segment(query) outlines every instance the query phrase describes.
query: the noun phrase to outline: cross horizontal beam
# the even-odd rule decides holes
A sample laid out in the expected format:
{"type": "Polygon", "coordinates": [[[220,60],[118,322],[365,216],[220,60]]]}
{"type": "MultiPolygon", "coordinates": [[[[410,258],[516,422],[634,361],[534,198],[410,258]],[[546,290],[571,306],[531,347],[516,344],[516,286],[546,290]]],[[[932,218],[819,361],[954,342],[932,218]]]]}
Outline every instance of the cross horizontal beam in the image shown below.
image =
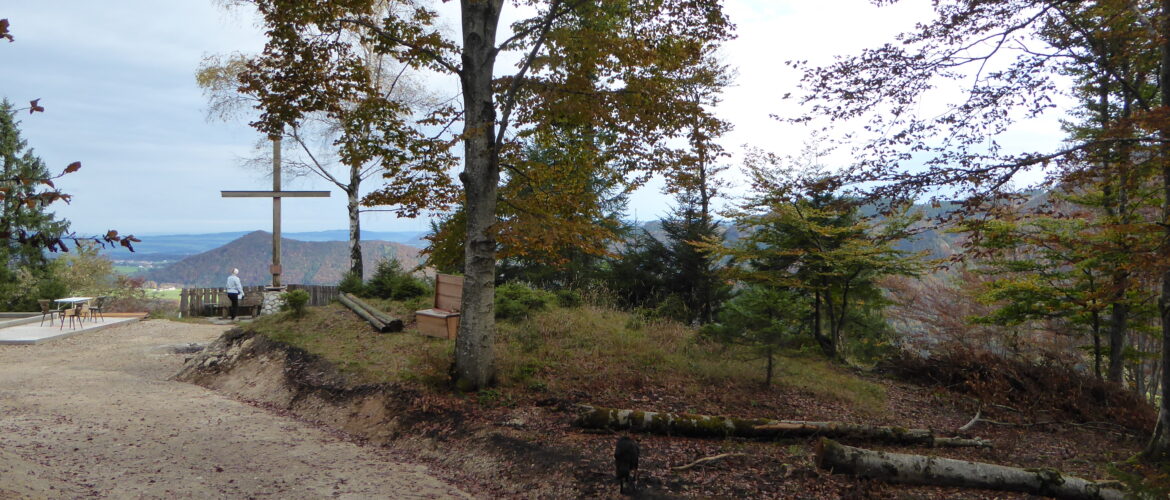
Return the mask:
{"type": "Polygon", "coordinates": [[[267,198],[290,197],[330,197],[330,191],[285,191],[221,191],[221,196],[227,198],[231,197],[242,198],[267,198]]]}

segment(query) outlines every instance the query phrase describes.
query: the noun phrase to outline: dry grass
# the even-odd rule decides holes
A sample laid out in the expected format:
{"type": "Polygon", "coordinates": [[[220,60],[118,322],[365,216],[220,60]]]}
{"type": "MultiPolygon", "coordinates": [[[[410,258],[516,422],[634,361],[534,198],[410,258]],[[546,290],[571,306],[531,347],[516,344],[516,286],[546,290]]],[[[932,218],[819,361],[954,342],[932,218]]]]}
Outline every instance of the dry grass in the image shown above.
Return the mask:
{"type": "MultiPolygon", "coordinates": [[[[743,348],[731,348],[699,340],[694,329],[669,321],[655,321],[612,309],[586,306],[577,308],[553,308],[519,322],[498,322],[499,390],[507,399],[569,398],[585,394],[600,401],[622,402],[634,395],[668,391],[681,400],[709,400],[714,387],[722,398],[734,393],[747,402],[768,391],[763,387],[764,361],[743,348]]],[[[282,314],[262,318],[253,323],[254,329],[276,340],[291,344],[332,361],[354,383],[408,382],[434,390],[445,390],[454,342],[418,335],[411,320],[414,304],[370,301],[391,314],[408,320],[405,333],[379,334],[340,304],[308,309],[307,316],[297,321],[282,314]]],[[[865,413],[879,414],[885,411],[886,395],[882,386],[868,382],[839,367],[813,357],[795,355],[777,357],[776,389],[793,389],[845,403],[865,413]]]]}
{"type": "MultiPolygon", "coordinates": [[[[757,394],[764,392],[765,361],[746,349],[715,344],[699,338],[694,329],[672,321],[648,321],[632,314],[612,309],[585,307],[545,311],[519,323],[500,323],[499,328],[501,351],[500,371],[502,386],[561,394],[580,391],[617,400],[626,399],[633,393],[667,386],[684,398],[701,397],[715,386],[721,391],[735,390],[757,394]]],[[[884,389],[823,360],[801,355],[782,355],[777,357],[777,372],[774,382],[778,388],[795,389],[847,403],[866,413],[884,412],[886,398],[884,389]]]]}
{"type": "Polygon", "coordinates": [[[444,380],[452,345],[448,342],[415,335],[401,334],[380,334],[344,306],[335,303],[328,306],[307,308],[305,317],[297,320],[283,313],[260,318],[251,324],[251,328],[273,339],[299,347],[333,362],[353,384],[392,382],[417,382],[423,385],[435,385],[444,380]]]}

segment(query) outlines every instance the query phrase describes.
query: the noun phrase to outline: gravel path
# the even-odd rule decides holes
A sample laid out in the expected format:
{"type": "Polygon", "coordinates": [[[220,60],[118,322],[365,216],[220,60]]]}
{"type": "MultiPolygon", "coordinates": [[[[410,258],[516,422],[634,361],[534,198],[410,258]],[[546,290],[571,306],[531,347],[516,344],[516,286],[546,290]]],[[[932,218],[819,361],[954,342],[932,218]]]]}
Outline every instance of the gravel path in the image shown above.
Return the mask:
{"type": "Polygon", "coordinates": [[[403,462],[388,450],[356,445],[316,427],[244,404],[197,386],[167,380],[181,368],[185,355],[174,353],[173,346],[209,342],[226,330],[224,326],[190,324],[157,320],[133,323],[36,346],[0,346],[0,498],[65,498],[88,497],[133,498],[471,498],[465,492],[431,475],[426,467],[403,462]]]}

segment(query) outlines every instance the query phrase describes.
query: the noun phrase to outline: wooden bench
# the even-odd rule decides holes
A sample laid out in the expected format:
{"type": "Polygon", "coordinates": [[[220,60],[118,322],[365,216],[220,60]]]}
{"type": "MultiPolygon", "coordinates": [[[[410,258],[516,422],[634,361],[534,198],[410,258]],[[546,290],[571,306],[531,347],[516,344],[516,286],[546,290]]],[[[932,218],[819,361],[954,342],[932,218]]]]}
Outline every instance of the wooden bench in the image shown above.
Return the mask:
{"type": "MultiPolygon", "coordinates": [[[[257,292],[252,293],[245,293],[244,298],[239,300],[237,311],[237,316],[241,316],[248,314],[254,319],[258,316],[261,310],[261,294],[257,292]]],[[[219,317],[224,318],[229,317],[231,304],[229,299],[226,293],[221,293],[219,297],[218,306],[217,305],[219,317]]]]}
{"type": "Polygon", "coordinates": [[[432,308],[416,311],[415,315],[417,328],[421,334],[449,339],[454,339],[459,326],[463,281],[463,277],[443,274],[436,274],[435,291],[432,308]]]}

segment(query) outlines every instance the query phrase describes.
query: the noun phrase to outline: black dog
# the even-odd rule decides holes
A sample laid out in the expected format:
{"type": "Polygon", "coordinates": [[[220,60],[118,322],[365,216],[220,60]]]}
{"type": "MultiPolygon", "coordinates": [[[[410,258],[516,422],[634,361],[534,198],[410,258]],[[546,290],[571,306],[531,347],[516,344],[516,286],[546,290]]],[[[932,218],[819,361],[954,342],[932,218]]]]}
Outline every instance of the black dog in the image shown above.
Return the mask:
{"type": "Polygon", "coordinates": [[[627,493],[626,485],[629,484],[631,492],[636,490],[636,484],[640,450],[638,443],[634,440],[627,436],[623,436],[617,441],[614,454],[615,459],[616,475],[621,493],[627,493]]]}

